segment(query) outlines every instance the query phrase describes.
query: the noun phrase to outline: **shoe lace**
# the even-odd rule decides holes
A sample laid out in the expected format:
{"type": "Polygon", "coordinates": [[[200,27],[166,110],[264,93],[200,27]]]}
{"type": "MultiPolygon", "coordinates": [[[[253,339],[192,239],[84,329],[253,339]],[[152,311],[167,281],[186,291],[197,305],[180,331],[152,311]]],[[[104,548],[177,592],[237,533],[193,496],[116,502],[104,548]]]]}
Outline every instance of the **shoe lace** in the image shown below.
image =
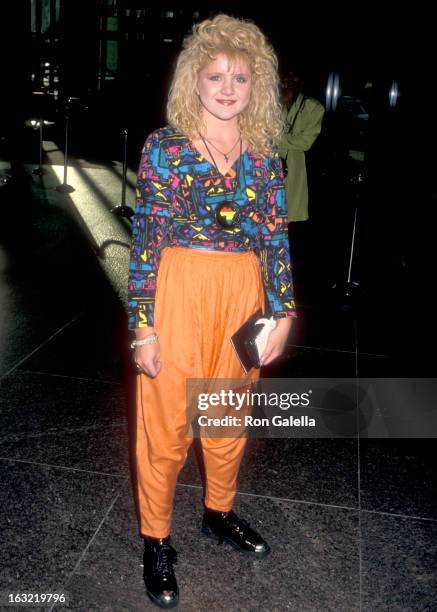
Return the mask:
{"type": "Polygon", "coordinates": [[[234,512],[231,511],[228,515],[227,517],[227,521],[232,525],[240,528],[243,527],[249,527],[250,523],[246,520],[237,516],[234,512]]]}
{"type": "Polygon", "coordinates": [[[164,544],[158,547],[157,554],[155,564],[157,574],[169,574],[173,575],[174,573],[172,564],[177,562],[177,553],[175,549],[169,544],[164,544]]]}
{"type": "MultiPolygon", "coordinates": [[[[233,530],[235,535],[242,539],[248,537],[248,534],[252,531],[250,527],[250,523],[246,520],[241,518],[232,511],[230,511],[226,516],[224,520],[226,525],[233,530]]],[[[219,536],[218,544],[220,544],[224,541],[225,533],[221,532],[219,536]]]]}

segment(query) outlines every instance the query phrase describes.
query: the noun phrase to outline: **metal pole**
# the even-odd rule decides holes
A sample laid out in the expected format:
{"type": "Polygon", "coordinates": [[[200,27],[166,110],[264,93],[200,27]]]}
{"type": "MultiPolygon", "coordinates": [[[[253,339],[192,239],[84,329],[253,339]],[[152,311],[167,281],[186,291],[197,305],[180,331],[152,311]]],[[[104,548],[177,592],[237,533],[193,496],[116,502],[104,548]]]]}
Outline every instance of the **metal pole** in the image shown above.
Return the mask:
{"type": "Polygon", "coordinates": [[[63,185],[67,184],[67,180],[68,158],[68,139],[69,123],[69,119],[68,114],[65,119],[65,136],[64,157],[64,172],[63,185]]]}
{"type": "Polygon", "coordinates": [[[122,191],[121,204],[113,208],[111,212],[122,217],[126,218],[131,221],[134,214],[134,210],[130,207],[126,205],[126,197],[127,175],[127,129],[123,130],[124,147],[123,160],[122,183],[122,191]]]}
{"type": "Polygon", "coordinates": [[[359,282],[351,280],[351,275],[354,256],[358,209],[361,199],[361,192],[363,180],[363,176],[362,172],[359,172],[353,181],[355,185],[355,207],[353,227],[351,244],[349,262],[347,279],[345,283],[344,292],[345,298],[352,298],[357,292],[359,288],[359,282]]]}
{"type": "Polygon", "coordinates": [[[347,283],[350,283],[351,279],[351,274],[352,264],[354,252],[355,234],[356,228],[357,215],[358,207],[356,207],[355,210],[354,220],[353,227],[352,240],[350,254],[349,266],[347,279],[347,283]]]}
{"type": "Polygon", "coordinates": [[[42,166],[43,146],[43,127],[44,121],[41,117],[38,121],[39,121],[39,166],[33,170],[32,174],[36,175],[41,176],[45,174],[45,171],[42,166]]]}
{"type": "Polygon", "coordinates": [[[57,191],[65,193],[71,193],[75,191],[75,188],[67,183],[68,154],[68,143],[69,121],[69,116],[67,113],[65,116],[65,135],[64,158],[64,170],[63,183],[55,188],[57,191]]]}
{"type": "Polygon", "coordinates": [[[43,138],[43,119],[40,120],[39,133],[40,137],[39,144],[39,168],[42,168],[42,158],[43,138]]]}
{"type": "Polygon", "coordinates": [[[355,201],[355,207],[350,250],[348,267],[346,280],[339,283],[335,283],[332,288],[341,291],[341,299],[345,300],[342,305],[342,309],[347,309],[359,298],[360,283],[356,281],[352,280],[352,268],[354,260],[355,250],[355,244],[357,227],[358,211],[362,197],[361,189],[364,180],[362,172],[359,172],[355,179],[351,179],[351,182],[356,184],[354,197],[355,201]]]}

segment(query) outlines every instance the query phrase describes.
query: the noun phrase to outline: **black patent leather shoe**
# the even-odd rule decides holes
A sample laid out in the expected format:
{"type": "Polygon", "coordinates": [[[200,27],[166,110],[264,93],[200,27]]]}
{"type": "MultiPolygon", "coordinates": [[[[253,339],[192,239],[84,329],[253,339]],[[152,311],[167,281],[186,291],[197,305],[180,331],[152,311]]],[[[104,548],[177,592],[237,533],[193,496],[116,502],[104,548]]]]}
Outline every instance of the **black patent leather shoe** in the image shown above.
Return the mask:
{"type": "Polygon", "coordinates": [[[232,546],[240,551],[258,558],[264,558],[270,553],[270,547],[260,535],[255,530],[251,528],[248,522],[238,517],[233,511],[223,512],[206,509],[203,517],[202,528],[202,533],[207,536],[218,541],[218,545],[225,541],[229,542],[232,546]]]}
{"type": "Polygon", "coordinates": [[[147,592],[152,602],[161,608],[167,609],[175,607],[178,603],[179,598],[178,587],[172,564],[177,562],[177,552],[170,544],[170,538],[160,538],[144,537],[144,554],[143,558],[144,568],[143,574],[147,592]]]}

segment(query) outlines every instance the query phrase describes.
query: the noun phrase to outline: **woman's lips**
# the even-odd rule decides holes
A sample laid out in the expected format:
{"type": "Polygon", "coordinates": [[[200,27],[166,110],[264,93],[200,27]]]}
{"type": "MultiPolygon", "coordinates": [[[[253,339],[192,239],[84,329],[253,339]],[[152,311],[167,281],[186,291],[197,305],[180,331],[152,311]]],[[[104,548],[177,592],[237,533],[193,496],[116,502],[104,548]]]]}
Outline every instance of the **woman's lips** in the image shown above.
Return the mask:
{"type": "Polygon", "coordinates": [[[218,99],[217,102],[223,105],[229,106],[235,103],[237,101],[233,100],[224,100],[218,99]]]}

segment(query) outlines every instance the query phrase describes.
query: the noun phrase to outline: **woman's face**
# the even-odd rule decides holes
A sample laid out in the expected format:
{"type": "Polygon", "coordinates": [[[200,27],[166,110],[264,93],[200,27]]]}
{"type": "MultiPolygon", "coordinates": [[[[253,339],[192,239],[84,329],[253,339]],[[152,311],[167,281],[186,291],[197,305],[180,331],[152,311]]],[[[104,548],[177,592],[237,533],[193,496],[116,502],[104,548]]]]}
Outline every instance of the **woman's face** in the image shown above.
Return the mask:
{"type": "Polygon", "coordinates": [[[221,53],[213,60],[208,63],[199,71],[196,90],[204,109],[204,113],[209,114],[220,120],[227,121],[234,119],[247,107],[250,98],[252,83],[252,76],[247,62],[241,58],[231,62],[225,54],[221,53]]]}

